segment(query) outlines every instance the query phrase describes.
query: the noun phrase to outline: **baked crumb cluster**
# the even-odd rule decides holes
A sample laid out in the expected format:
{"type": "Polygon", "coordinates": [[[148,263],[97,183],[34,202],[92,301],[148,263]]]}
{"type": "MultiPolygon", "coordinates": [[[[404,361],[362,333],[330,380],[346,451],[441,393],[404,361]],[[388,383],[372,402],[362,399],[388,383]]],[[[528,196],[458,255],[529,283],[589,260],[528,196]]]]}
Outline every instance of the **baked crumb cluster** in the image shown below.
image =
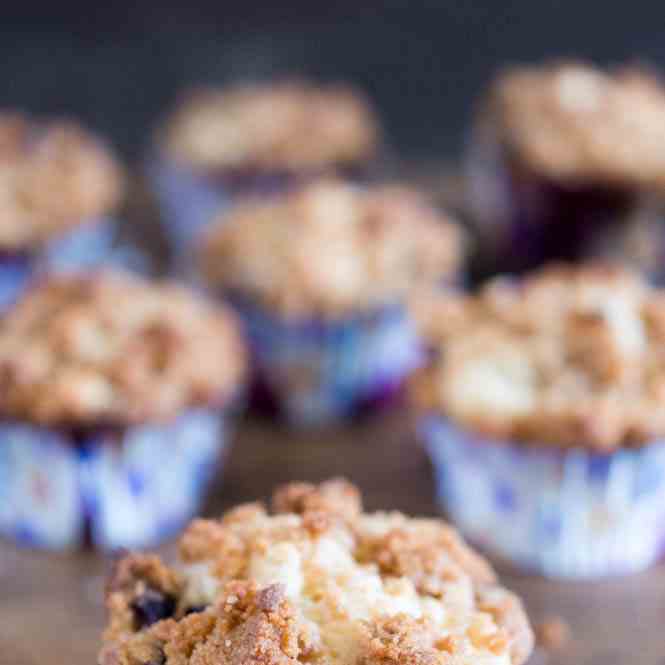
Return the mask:
{"type": "Polygon", "coordinates": [[[491,436],[533,444],[554,444],[567,447],[585,446],[608,452],[624,446],[640,446],[665,435],[665,291],[650,287],[635,274],[621,268],[598,264],[581,266],[551,265],[521,280],[497,277],[473,296],[452,294],[421,301],[418,314],[435,353],[431,365],[415,379],[415,399],[424,407],[442,412],[454,421],[491,436]]]}
{"type": "Polygon", "coordinates": [[[76,124],[68,122],[40,122],[18,113],[0,113],[0,250],[9,251],[30,250],[80,224],[92,221],[108,213],[118,203],[123,187],[123,177],[119,166],[107,148],[99,140],[76,124]]]}
{"type": "Polygon", "coordinates": [[[523,663],[532,651],[533,636],[519,599],[499,585],[489,564],[469,549],[449,525],[434,519],[411,519],[397,513],[363,513],[357,489],[340,479],[319,485],[291,484],[276,491],[270,515],[262,504],[246,504],[227,513],[220,521],[194,520],[179,543],[179,565],[171,568],[152,555],[132,555],[120,561],[108,586],[107,605],[110,615],[99,665],[317,665],[467,665],[523,663]]]}
{"type": "Polygon", "coordinates": [[[40,424],[79,427],[170,419],[188,407],[221,403],[233,395],[244,372],[245,366],[244,348],[233,317],[229,312],[205,303],[175,285],[153,285],[125,275],[107,272],[91,275],[67,275],[53,276],[33,287],[0,323],[0,412],[3,418],[40,424]]]}
{"type": "Polygon", "coordinates": [[[443,279],[453,279],[462,258],[462,238],[459,228],[435,210],[417,192],[401,187],[360,188],[332,181],[313,184],[274,200],[244,204],[223,215],[208,233],[202,247],[202,264],[206,282],[212,286],[241,294],[269,308],[290,316],[320,314],[333,317],[401,301],[415,288],[443,279]]]}
{"type": "Polygon", "coordinates": [[[196,91],[187,96],[168,120],[158,139],[168,155],[177,161],[205,170],[245,168],[254,168],[270,170],[317,169],[333,165],[351,164],[372,156],[379,142],[379,131],[375,116],[368,102],[359,91],[344,85],[316,85],[302,81],[288,81],[271,84],[242,85],[221,90],[207,89],[196,91]]]}
{"type": "Polygon", "coordinates": [[[506,70],[496,81],[491,91],[486,109],[501,142],[524,164],[534,171],[557,180],[577,182],[606,183],[629,186],[662,188],[665,184],[665,89],[660,81],[645,70],[630,68],[605,71],[580,63],[559,63],[538,67],[519,67],[506,70]]]}

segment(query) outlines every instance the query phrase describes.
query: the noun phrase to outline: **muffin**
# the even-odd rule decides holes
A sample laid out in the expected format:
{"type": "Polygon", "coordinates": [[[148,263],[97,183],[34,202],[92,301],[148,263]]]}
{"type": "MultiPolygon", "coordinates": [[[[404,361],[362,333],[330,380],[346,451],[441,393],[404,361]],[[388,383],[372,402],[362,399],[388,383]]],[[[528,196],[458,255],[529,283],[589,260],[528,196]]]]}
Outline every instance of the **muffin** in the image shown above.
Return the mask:
{"type": "Polygon", "coordinates": [[[633,272],[609,265],[591,264],[576,266],[551,265],[521,279],[495,278],[473,295],[449,295],[429,302],[425,326],[431,353],[429,363],[413,380],[414,399],[420,414],[420,429],[432,457],[445,510],[467,537],[502,558],[552,577],[591,578],[633,572],[646,568],[661,556],[665,532],[665,291],[650,286],[633,272]]]}
{"type": "Polygon", "coordinates": [[[662,202],[665,189],[665,89],[659,79],[644,68],[624,67],[607,71],[574,61],[508,69],[499,74],[482,100],[475,120],[468,153],[469,208],[482,240],[484,269],[512,272],[532,269],[549,260],[575,261],[588,258],[623,259],[657,281],[664,278],[665,241],[662,230],[662,202]]]}
{"type": "Polygon", "coordinates": [[[186,93],[158,131],[149,170],[176,257],[188,249],[202,227],[222,208],[240,197],[279,193],[317,177],[336,176],[362,182],[370,175],[379,145],[378,121],[368,101],[358,90],[346,85],[322,85],[304,81],[279,81],[271,83],[241,84],[219,89],[202,89],[186,93]]]}
{"type": "Polygon", "coordinates": [[[149,546],[176,532],[195,513],[227,440],[228,416],[246,367],[243,346],[233,314],[203,302],[176,286],[149,284],[121,273],[101,272],[87,275],[70,273],[53,275],[31,286],[0,322],[0,534],[21,544],[49,548],[69,548],[88,542],[105,549],[149,546]]]}
{"type": "Polygon", "coordinates": [[[500,586],[490,565],[470,549],[448,525],[438,520],[407,517],[399,513],[364,513],[354,487],[338,479],[321,485],[293,484],[280,489],[275,495],[271,514],[260,504],[246,504],[226,513],[221,520],[194,520],[180,540],[177,565],[167,565],[157,556],[133,554],[119,561],[107,587],[108,621],[98,665],[131,665],[228,663],[234,665],[319,663],[329,665],[383,665],[387,664],[440,665],[444,663],[522,665],[531,653],[533,641],[531,629],[519,598],[500,586]]]}
{"type": "Polygon", "coordinates": [[[113,241],[114,226],[109,216],[121,197],[123,180],[120,168],[108,148],[96,137],[73,122],[37,120],[16,112],[0,112],[0,208],[2,212],[0,227],[0,308],[4,309],[15,300],[31,277],[40,269],[88,266],[99,261],[108,253],[113,241]]]}
{"type": "Polygon", "coordinates": [[[292,423],[307,425],[338,419],[393,394],[405,376],[419,362],[419,341],[404,304],[419,287],[457,278],[463,245],[458,227],[431,208],[418,193],[401,187],[360,188],[336,181],[314,183],[270,201],[255,201],[240,205],[218,218],[204,235],[198,265],[204,285],[213,292],[231,299],[245,322],[261,383],[292,423]]]}

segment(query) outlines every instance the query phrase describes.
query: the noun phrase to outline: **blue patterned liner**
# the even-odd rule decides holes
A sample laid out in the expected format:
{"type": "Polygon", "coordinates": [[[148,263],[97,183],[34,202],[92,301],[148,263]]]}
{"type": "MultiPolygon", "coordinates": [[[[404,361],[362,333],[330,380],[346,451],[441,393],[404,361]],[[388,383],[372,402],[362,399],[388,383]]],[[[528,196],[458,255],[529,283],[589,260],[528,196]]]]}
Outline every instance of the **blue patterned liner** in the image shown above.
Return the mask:
{"type": "Polygon", "coordinates": [[[41,252],[35,255],[25,254],[0,254],[0,312],[16,301],[30,281],[38,274],[46,271],[79,270],[94,267],[110,257],[116,236],[116,223],[111,219],[105,218],[80,225],[68,233],[54,240],[41,252]]]}
{"type": "Polygon", "coordinates": [[[421,348],[414,326],[402,306],[388,307],[380,311],[337,322],[313,321],[300,322],[282,320],[256,307],[235,302],[236,307],[246,327],[259,377],[275,398],[290,423],[301,426],[318,425],[352,415],[359,407],[391,393],[422,360],[421,348]]]}
{"type": "Polygon", "coordinates": [[[175,534],[197,513],[209,482],[216,471],[227,441],[227,419],[215,409],[190,410],[170,424],[134,426],[116,434],[95,432],[82,439],[61,431],[24,424],[6,423],[0,425],[0,535],[27,546],[54,549],[65,549],[81,546],[89,537],[95,546],[107,550],[150,547],[175,534]]]}
{"type": "Polygon", "coordinates": [[[173,253],[176,272],[190,261],[201,233],[208,224],[231,203],[232,195],[222,182],[217,183],[188,169],[179,166],[165,159],[151,158],[147,163],[146,170],[148,178],[160,208],[163,227],[173,253]]]}
{"type": "Polygon", "coordinates": [[[641,449],[623,450],[604,456],[578,449],[566,450],[528,447],[487,439],[462,430],[437,415],[421,419],[420,431],[433,462],[441,504],[452,520],[468,538],[495,555],[526,569],[554,578],[598,578],[637,572],[647,568],[662,556],[665,543],[665,442],[656,442],[641,449]]]}

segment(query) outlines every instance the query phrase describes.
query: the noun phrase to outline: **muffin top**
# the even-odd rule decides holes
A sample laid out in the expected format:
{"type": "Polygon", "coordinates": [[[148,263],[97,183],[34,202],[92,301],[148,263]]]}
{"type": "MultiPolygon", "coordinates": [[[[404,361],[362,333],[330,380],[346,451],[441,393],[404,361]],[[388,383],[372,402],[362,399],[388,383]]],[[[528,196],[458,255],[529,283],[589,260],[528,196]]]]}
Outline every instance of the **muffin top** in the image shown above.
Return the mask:
{"type": "Polygon", "coordinates": [[[452,279],[461,260],[462,239],[459,227],[437,212],[415,191],[401,187],[358,188],[337,182],[328,181],[316,183],[269,201],[246,203],[223,215],[210,229],[203,241],[201,260],[205,280],[209,285],[242,295],[286,316],[313,316],[336,317],[369,310],[404,300],[416,288],[443,278],[452,279]]]}
{"type": "Polygon", "coordinates": [[[503,144],[528,168],[558,181],[652,188],[665,187],[665,89],[659,80],[646,70],[626,67],[611,71],[605,71],[580,63],[556,63],[537,67],[521,67],[505,70],[495,81],[490,93],[487,107],[503,144]]]}
{"type": "Polygon", "coordinates": [[[629,271],[608,265],[593,264],[581,266],[551,265],[519,281],[497,277],[474,295],[447,294],[421,302],[418,314],[433,351],[432,363],[414,380],[415,399],[421,407],[440,412],[457,423],[491,437],[535,445],[553,445],[561,447],[586,447],[601,452],[644,445],[665,434],[665,291],[651,287],[629,271]]]}
{"type": "Polygon", "coordinates": [[[340,479],[319,485],[291,484],[276,491],[271,515],[261,504],[249,504],[231,510],[220,521],[195,520],[180,541],[178,566],[166,566],[157,556],[133,555],[119,562],[107,588],[107,606],[110,615],[99,660],[100,665],[210,665],[297,665],[301,663],[325,665],[459,665],[522,664],[529,656],[534,638],[519,599],[499,585],[489,564],[467,547],[455,531],[441,520],[408,518],[398,513],[363,513],[357,489],[340,479]]]}
{"type": "Polygon", "coordinates": [[[357,90],[345,85],[318,85],[303,81],[283,81],[270,84],[248,84],[222,89],[203,89],[187,94],[161,130],[158,140],[169,156],[177,161],[202,170],[213,171],[220,169],[316,170],[333,165],[353,164],[372,156],[377,148],[379,133],[377,120],[366,98],[357,90]]]}
{"type": "Polygon", "coordinates": [[[121,273],[102,272],[91,275],[56,275],[36,284],[0,322],[0,413],[4,418],[43,425],[62,425],[74,428],[103,425],[119,425],[171,419],[187,408],[221,403],[233,395],[244,372],[245,362],[244,350],[231,313],[204,303],[176,285],[154,285],[121,273]]]}
{"type": "Polygon", "coordinates": [[[111,211],[120,199],[123,187],[123,178],[120,168],[107,147],[94,136],[75,123],[64,121],[37,121],[21,113],[0,112],[0,251],[19,251],[33,249],[78,225],[95,220],[111,211]]]}

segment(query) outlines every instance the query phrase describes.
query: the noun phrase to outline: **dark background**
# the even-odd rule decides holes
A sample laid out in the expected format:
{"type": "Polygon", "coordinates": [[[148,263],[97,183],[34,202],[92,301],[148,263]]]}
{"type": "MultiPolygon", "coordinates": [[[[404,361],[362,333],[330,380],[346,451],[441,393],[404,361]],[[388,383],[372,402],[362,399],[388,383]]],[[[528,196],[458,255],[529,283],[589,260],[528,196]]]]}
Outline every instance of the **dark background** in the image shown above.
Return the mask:
{"type": "Polygon", "coordinates": [[[496,67],[505,62],[540,60],[548,56],[579,56],[603,63],[638,58],[665,66],[665,2],[515,0],[504,2],[452,0],[436,2],[368,2],[287,0],[285,7],[277,0],[192,0],[188,2],[118,1],[99,6],[93,2],[57,2],[41,3],[0,0],[0,105],[76,115],[114,140],[128,157],[139,155],[151,124],[183,84],[223,80],[246,76],[259,77],[276,73],[305,73],[328,79],[349,79],[366,87],[377,102],[394,143],[408,157],[451,155],[458,151],[473,98],[496,67]]]}

